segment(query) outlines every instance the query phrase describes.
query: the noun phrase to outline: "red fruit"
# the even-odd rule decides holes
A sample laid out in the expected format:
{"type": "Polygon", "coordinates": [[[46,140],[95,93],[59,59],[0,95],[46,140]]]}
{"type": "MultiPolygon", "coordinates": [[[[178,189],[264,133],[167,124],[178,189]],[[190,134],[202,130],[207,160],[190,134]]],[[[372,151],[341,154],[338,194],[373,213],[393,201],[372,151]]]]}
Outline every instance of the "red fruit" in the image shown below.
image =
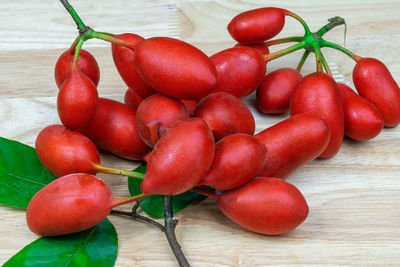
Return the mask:
{"type": "Polygon", "coordinates": [[[87,173],[96,174],[97,172],[93,166],[100,163],[100,158],[99,153],[95,145],[85,136],[77,132],[67,130],[63,125],[52,125],[43,129],[36,138],[35,146],[38,157],[42,164],[56,176],[58,177],[74,173],[87,173]]]}
{"type": "Polygon", "coordinates": [[[109,188],[101,179],[89,174],[77,173],[79,174],[72,174],[58,178],[37,192],[30,202],[27,209],[26,218],[29,229],[36,234],[44,236],[55,236],[73,233],[88,229],[96,225],[105,219],[111,211],[113,207],[142,199],[146,196],[138,196],[127,198],[115,198],[112,194],[109,188]]]}
{"type": "Polygon", "coordinates": [[[105,219],[110,212],[114,204],[114,198],[108,186],[100,179],[92,175],[80,173],[64,176],[55,180],[40,190],[31,200],[28,206],[26,214],[26,218],[29,229],[36,234],[43,236],[54,236],[68,234],[85,230],[91,228],[105,219]]]}
{"type": "MultiPolygon", "coordinates": [[[[155,93],[150,87],[140,76],[136,68],[135,55],[135,51],[129,48],[119,45],[112,43],[112,54],[115,65],[119,73],[126,85],[134,91],[138,95],[143,98],[155,93]]],[[[131,43],[135,45],[145,39],[138,35],[130,33],[125,33],[123,34],[115,35],[114,37],[131,43]]]]}
{"type": "Polygon", "coordinates": [[[344,125],[342,101],[336,83],[332,77],[324,73],[313,73],[304,77],[297,85],[292,95],[290,105],[290,114],[293,115],[304,113],[318,116],[326,120],[330,129],[330,140],[325,150],[318,158],[326,158],[334,156],[340,148],[343,140],[344,132],[344,125]]]}
{"type": "Polygon", "coordinates": [[[205,53],[187,43],[173,38],[163,37],[155,37],[144,40],[136,45],[136,65],[140,74],[149,85],[156,90],[168,96],[188,100],[198,100],[205,96],[215,87],[217,79],[217,73],[214,65],[205,53]]]}
{"type": "MultiPolygon", "coordinates": [[[[96,60],[90,53],[81,48],[78,60],[78,69],[93,82],[96,87],[99,82],[100,76],[100,72],[99,67],[96,60]]],[[[67,78],[72,67],[73,60],[75,52],[75,50],[67,50],[59,57],[56,63],[54,73],[55,77],[55,81],[59,89],[62,85],[67,78]]]]}
{"type": "Polygon", "coordinates": [[[268,46],[266,46],[265,42],[261,42],[263,43],[249,44],[244,44],[238,43],[234,46],[236,47],[240,47],[245,46],[250,47],[258,51],[262,56],[266,55],[270,53],[268,46]]]}
{"type": "Polygon", "coordinates": [[[224,137],[216,145],[214,159],[210,168],[205,177],[198,184],[210,186],[218,190],[230,190],[241,186],[255,176],[263,165],[265,157],[266,151],[264,144],[252,136],[245,134],[238,133],[224,137]]]}
{"type": "Polygon", "coordinates": [[[225,136],[237,133],[243,133],[253,135],[255,130],[255,121],[253,115],[245,104],[238,98],[228,93],[220,92],[213,93],[202,99],[199,103],[195,111],[195,116],[205,120],[214,134],[215,140],[219,140],[225,136]]]}
{"type": "Polygon", "coordinates": [[[202,119],[196,118],[191,118],[179,122],[174,125],[162,136],[149,157],[147,169],[144,179],[141,184],[141,191],[146,194],[174,195],[182,193],[194,187],[204,177],[211,165],[214,155],[214,150],[215,146],[211,131],[207,125],[202,119]]]}
{"type": "Polygon", "coordinates": [[[359,95],[371,102],[378,108],[382,116],[386,127],[396,127],[400,122],[400,88],[385,65],[377,59],[371,58],[362,58],[355,66],[353,72],[353,81],[359,95]]]}
{"type": "Polygon", "coordinates": [[[196,110],[197,102],[194,100],[181,100],[182,102],[185,106],[188,112],[190,118],[191,117],[194,115],[195,108],[196,110]]]}
{"type": "Polygon", "coordinates": [[[245,46],[240,47],[235,47],[227,49],[217,53],[210,57],[216,68],[218,73],[218,81],[217,86],[212,92],[225,92],[233,94],[237,97],[242,98],[252,93],[261,83],[265,77],[266,69],[266,64],[264,59],[257,50],[245,46]]]}
{"type": "Polygon", "coordinates": [[[274,71],[268,74],[265,79],[261,85],[257,90],[257,102],[260,109],[265,113],[282,113],[288,110],[291,96],[298,82],[301,80],[302,76],[297,70],[290,68],[283,68],[274,71]]]}
{"type": "Polygon", "coordinates": [[[263,176],[268,176],[280,178],[287,178],[294,170],[316,158],[326,149],[330,138],[330,132],[329,127],[326,121],[316,116],[304,114],[300,114],[291,117],[277,124],[270,127],[255,135],[266,147],[267,151],[264,164],[258,175],[263,176]]]}
{"type": "Polygon", "coordinates": [[[60,119],[63,125],[68,128],[75,129],[85,127],[93,118],[96,112],[98,99],[98,94],[97,89],[93,82],[79,71],[76,67],[73,67],[68,77],[62,85],[57,96],[57,108],[60,119]]]}
{"type": "Polygon", "coordinates": [[[341,95],[343,104],[344,120],[345,129],[344,133],[349,137],[355,140],[363,141],[371,139],[375,137],[379,134],[383,127],[383,120],[382,116],[377,108],[370,102],[366,100],[354,92],[351,88],[344,84],[338,82],[338,88],[341,95]]]}
{"type": "Polygon", "coordinates": [[[110,99],[100,98],[99,97],[98,108],[94,118],[90,124],[79,130],[81,132],[88,137],[101,149],[107,151],[123,158],[134,160],[139,160],[149,151],[149,147],[143,142],[138,133],[136,127],[136,111],[130,107],[126,105],[110,99]]]}
{"type": "Polygon", "coordinates": [[[232,191],[224,192],[221,196],[217,198],[220,209],[230,219],[244,228],[257,233],[268,235],[277,235],[286,233],[292,230],[302,223],[306,219],[309,210],[307,203],[302,194],[296,187],[280,179],[268,177],[258,177],[241,187],[232,191]]]}
{"type": "Polygon", "coordinates": [[[227,27],[229,32],[233,39],[240,43],[245,44],[249,44],[260,43],[272,38],[278,34],[282,29],[284,25],[285,21],[285,11],[282,9],[270,7],[263,7],[265,8],[260,8],[243,12],[235,16],[230,22],[227,27]]]}
{"type": "Polygon", "coordinates": [[[132,90],[133,89],[128,88],[125,94],[124,99],[124,103],[129,106],[135,109],[136,110],[139,105],[143,100],[143,98],[141,97],[132,90]]]}
{"type": "Polygon", "coordinates": [[[167,130],[171,126],[178,121],[188,118],[188,113],[186,107],[181,101],[159,94],[155,94],[144,99],[139,106],[136,115],[136,127],[140,137],[148,146],[153,147],[159,139],[167,130]]]}

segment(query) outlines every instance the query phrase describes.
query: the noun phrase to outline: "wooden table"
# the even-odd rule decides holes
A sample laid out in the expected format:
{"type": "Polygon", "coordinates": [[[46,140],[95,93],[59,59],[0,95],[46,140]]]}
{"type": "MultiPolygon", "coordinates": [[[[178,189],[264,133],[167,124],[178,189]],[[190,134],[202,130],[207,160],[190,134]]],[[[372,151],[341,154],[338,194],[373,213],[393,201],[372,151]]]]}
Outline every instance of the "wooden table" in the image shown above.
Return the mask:
{"type": "MultiPolygon", "coordinates": [[[[271,237],[255,234],[240,228],[220,213],[214,200],[208,199],[176,215],[180,219],[177,236],[192,266],[340,265],[400,265],[400,127],[383,130],[378,137],[368,142],[355,142],[345,138],[341,151],[334,158],[314,161],[295,172],[288,180],[302,191],[310,207],[309,217],[299,228],[283,236],[271,237]]],[[[0,1],[1,34],[0,41],[0,136],[32,145],[39,131],[47,125],[59,123],[55,102],[57,91],[53,76],[53,66],[59,54],[68,47],[77,34],[73,22],[67,13],[57,1],[0,1]]],[[[234,44],[226,30],[227,23],[236,13],[265,5],[265,1],[147,1],[71,1],[85,22],[97,30],[116,33],[132,32],[145,36],[170,36],[180,38],[197,46],[210,55],[234,44]]],[[[400,30],[400,2],[387,0],[285,1],[274,1],[274,5],[289,9],[301,15],[315,30],[326,23],[327,19],[336,15],[344,17],[348,24],[346,47],[360,55],[378,58],[385,62],[398,82],[400,82],[400,30]]],[[[119,254],[115,266],[175,266],[176,262],[162,233],[149,225],[119,217],[109,216],[119,234],[119,254]]],[[[37,237],[28,230],[25,221],[25,211],[0,206],[0,264],[4,262],[37,237]]],[[[113,65],[109,45],[100,41],[90,41],[84,46],[95,55],[101,68],[100,94],[121,101],[126,88],[113,65]]],[[[336,70],[347,82],[351,82],[351,73],[354,63],[347,57],[335,51],[326,51],[325,57],[336,66],[336,70]]],[[[117,196],[128,195],[126,179],[102,175],[117,196]]],[[[281,67],[295,67],[302,54],[296,53],[268,64],[268,71],[281,67]]],[[[287,117],[261,115],[252,107],[259,131],[287,117]]],[[[135,167],[137,163],[122,160],[110,155],[103,155],[102,162],[107,165],[129,168],[135,167]]],[[[288,17],[286,27],[279,37],[302,34],[302,26],[288,17]]],[[[326,38],[343,45],[343,27],[338,27],[327,34],[326,38]]],[[[304,74],[315,70],[311,59],[304,68],[304,74]]],[[[251,106],[254,101],[253,96],[246,100],[251,106]]]]}

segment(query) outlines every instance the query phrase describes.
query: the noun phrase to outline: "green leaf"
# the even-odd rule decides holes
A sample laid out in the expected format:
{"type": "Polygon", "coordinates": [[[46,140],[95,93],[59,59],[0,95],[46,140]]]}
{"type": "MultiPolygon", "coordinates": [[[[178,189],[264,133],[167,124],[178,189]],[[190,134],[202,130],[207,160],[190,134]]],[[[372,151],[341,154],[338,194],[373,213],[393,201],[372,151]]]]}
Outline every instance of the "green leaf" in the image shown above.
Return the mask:
{"type": "Polygon", "coordinates": [[[0,203],[13,207],[20,208],[26,208],[28,205],[31,198],[42,188],[56,178],[53,174],[44,167],[38,158],[34,148],[15,141],[10,140],[0,137],[0,203]]]}
{"type": "MultiPolygon", "coordinates": [[[[141,209],[149,215],[153,217],[160,218],[164,216],[162,196],[158,195],[152,195],[141,201],[140,204],[141,209]]],[[[182,210],[192,203],[201,201],[206,197],[202,195],[192,191],[188,191],[181,194],[172,197],[172,205],[174,213],[178,212],[182,210]]],[[[141,181],[137,179],[128,178],[128,183],[129,189],[131,196],[137,195],[142,193],[140,187],[141,181]]],[[[146,164],[142,164],[134,170],[136,172],[145,173],[147,165],[146,164]]]]}
{"type": "Polygon", "coordinates": [[[66,267],[81,266],[94,267],[113,266],[117,257],[118,245],[118,238],[114,227],[108,219],[106,219],[96,226],[88,230],[78,233],[56,237],[41,237],[24,248],[3,265],[3,267],[47,267],[62,266],[66,267]]]}

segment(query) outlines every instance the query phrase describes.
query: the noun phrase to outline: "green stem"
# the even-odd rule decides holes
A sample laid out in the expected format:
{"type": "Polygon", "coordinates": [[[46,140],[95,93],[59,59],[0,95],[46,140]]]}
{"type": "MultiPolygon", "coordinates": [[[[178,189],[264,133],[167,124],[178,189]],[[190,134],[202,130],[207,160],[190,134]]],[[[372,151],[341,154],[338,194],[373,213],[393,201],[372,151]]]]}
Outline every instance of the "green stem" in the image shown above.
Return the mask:
{"type": "Polygon", "coordinates": [[[300,72],[305,62],[311,51],[310,50],[306,50],[303,55],[296,69],[300,72]]]}
{"type": "Polygon", "coordinates": [[[289,54],[305,47],[306,43],[307,42],[303,41],[297,44],[281,50],[276,52],[265,55],[264,56],[265,61],[268,62],[272,60],[288,54],[289,54]]]}
{"type": "Polygon", "coordinates": [[[313,50],[315,54],[316,62],[316,71],[319,72],[323,72],[323,69],[321,57],[321,53],[316,52],[319,51],[320,51],[318,46],[314,45],[314,49],[313,50]]]}
{"type": "Polygon", "coordinates": [[[176,225],[177,225],[176,221],[173,216],[172,203],[172,197],[170,196],[163,196],[164,217],[165,229],[165,234],[169,243],[170,246],[178,262],[179,266],[184,267],[190,267],[190,265],[185,256],[176,238],[175,231],[176,225]]]}
{"type": "Polygon", "coordinates": [[[301,17],[294,13],[288,10],[284,10],[285,14],[294,18],[300,22],[304,28],[306,34],[311,32],[307,24],[306,23],[301,17]]]}
{"type": "Polygon", "coordinates": [[[85,38],[79,38],[79,40],[75,48],[75,52],[72,66],[76,68],[77,68],[77,65],[80,52],[82,46],[85,40],[85,38]]]}
{"type": "Polygon", "coordinates": [[[145,174],[137,172],[120,169],[116,168],[108,167],[98,164],[94,164],[94,169],[98,172],[104,173],[111,174],[126,176],[133,178],[142,180],[144,178],[145,174]]]}
{"type": "Polygon", "coordinates": [[[60,0],[60,1],[70,14],[77,25],[78,29],[81,31],[83,31],[84,30],[86,26],[85,25],[78,15],[74,9],[69,3],[67,0],[60,0]]]}
{"type": "Polygon", "coordinates": [[[71,45],[69,49],[69,51],[72,55],[73,54],[78,43],[81,37],[79,36],[78,36],[71,45]]]}
{"type": "Polygon", "coordinates": [[[319,46],[317,46],[314,48],[315,56],[316,54],[317,64],[317,70],[318,72],[322,72],[322,70],[321,63],[328,75],[332,76],[332,74],[328,65],[321,51],[319,46]]]}
{"type": "Polygon", "coordinates": [[[329,23],[318,30],[316,33],[317,34],[321,37],[327,32],[337,26],[342,25],[346,25],[344,19],[338,16],[328,19],[328,21],[329,23]]]}
{"type": "Polygon", "coordinates": [[[290,42],[300,42],[305,38],[301,37],[294,36],[294,37],[281,38],[279,39],[272,40],[265,42],[265,45],[268,46],[290,42]]]}
{"type": "Polygon", "coordinates": [[[363,58],[359,56],[344,48],[339,45],[329,42],[325,40],[321,40],[320,45],[322,47],[329,47],[340,51],[344,53],[357,62],[363,58]]]}
{"type": "Polygon", "coordinates": [[[97,32],[91,29],[88,33],[90,36],[90,38],[95,38],[99,39],[116,44],[126,47],[127,47],[134,50],[135,45],[132,43],[118,38],[113,35],[113,34],[101,32],[97,32]]]}

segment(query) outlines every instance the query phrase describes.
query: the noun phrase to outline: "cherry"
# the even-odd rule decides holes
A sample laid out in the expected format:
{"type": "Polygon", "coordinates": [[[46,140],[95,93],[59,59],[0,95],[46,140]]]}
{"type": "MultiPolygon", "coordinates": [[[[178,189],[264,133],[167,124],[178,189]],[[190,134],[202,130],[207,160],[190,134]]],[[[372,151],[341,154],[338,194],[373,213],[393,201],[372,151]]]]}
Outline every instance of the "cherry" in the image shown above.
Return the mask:
{"type": "Polygon", "coordinates": [[[232,135],[227,136],[218,141],[215,148],[215,155],[211,166],[205,177],[200,181],[199,185],[207,185],[219,190],[230,190],[241,186],[255,176],[263,165],[266,153],[266,149],[263,143],[254,137],[246,134],[237,133],[232,135]]]}
{"type": "MultiPolygon", "coordinates": [[[[100,76],[100,72],[99,67],[95,58],[87,51],[81,48],[78,60],[78,69],[93,82],[96,87],[99,82],[100,76]]],[[[61,54],[56,63],[54,72],[55,80],[58,88],[62,88],[61,87],[63,83],[67,78],[72,67],[75,51],[74,49],[69,49],[61,54]]]]}
{"type": "Polygon", "coordinates": [[[95,84],[78,70],[76,65],[74,65],[65,81],[62,85],[58,93],[57,100],[57,108],[60,119],[63,125],[68,128],[75,129],[85,127],[93,118],[96,112],[98,99],[98,93],[95,84]]]}
{"type": "Polygon", "coordinates": [[[194,116],[205,120],[214,134],[215,140],[219,140],[225,136],[236,133],[243,133],[253,135],[255,130],[255,121],[251,112],[245,104],[238,98],[228,93],[222,92],[216,92],[218,93],[213,93],[202,99],[198,104],[194,116]]]}
{"type": "Polygon", "coordinates": [[[112,153],[123,158],[134,160],[139,160],[149,151],[149,147],[143,142],[138,133],[136,126],[136,111],[132,108],[124,104],[111,99],[99,98],[97,111],[92,121],[85,127],[78,130],[88,137],[101,149],[112,153]]]}
{"type": "Polygon", "coordinates": [[[278,34],[282,29],[284,25],[285,21],[285,12],[283,9],[270,7],[264,7],[243,12],[237,15],[232,19],[228,25],[228,30],[233,39],[240,43],[245,44],[251,44],[260,43],[272,38],[278,34]]]}
{"type": "Polygon", "coordinates": [[[154,148],[148,159],[147,170],[144,179],[141,184],[141,191],[146,194],[174,195],[182,193],[197,185],[207,172],[211,165],[214,155],[215,146],[212,133],[204,120],[197,118],[190,118],[176,123],[162,136],[154,148]]]}
{"type": "Polygon", "coordinates": [[[218,81],[217,86],[212,92],[225,92],[230,93],[239,98],[242,98],[252,93],[261,83],[264,79],[266,71],[266,64],[262,55],[254,49],[246,46],[239,47],[234,47],[219,52],[210,57],[217,70],[218,76],[218,81]]]}
{"type": "Polygon", "coordinates": [[[280,235],[291,231],[301,224],[307,217],[309,209],[306,201],[300,191],[294,186],[281,179],[270,177],[257,177],[246,184],[234,190],[222,192],[221,194],[213,194],[201,189],[193,189],[196,191],[217,199],[220,210],[229,218],[234,222],[246,229],[258,233],[268,235],[280,235]]]}
{"type": "Polygon", "coordinates": [[[114,198],[108,186],[100,179],[90,174],[79,173],[64,176],[57,179],[47,185],[34,195],[29,204],[27,209],[26,216],[27,223],[30,230],[35,233],[42,236],[55,236],[73,233],[88,229],[96,225],[105,219],[111,211],[113,207],[142,199],[146,196],[142,195],[129,198],[114,198]]]}
{"type": "Polygon", "coordinates": [[[317,116],[304,114],[301,114],[293,116],[262,131],[254,136],[266,145],[267,151],[264,164],[258,175],[263,176],[268,176],[280,178],[287,178],[294,170],[303,165],[318,157],[326,148],[330,139],[330,130],[326,121],[317,116]]]}
{"type": "Polygon", "coordinates": [[[375,105],[381,113],[386,127],[396,127],[400,122],[400,88],[385,65],[377,59],[371,58],[363,58],[358,61],[353,70],[353,82],[359,94],[366,99],[375,105]]]}
{"type": "MultiPolygon", "coordinates": [[[[143,98],[155,93],[150,87],[140,76],[136,68],[135,53],[132,49],[116,44],[112,43],[112,54],[115,65],[119,73],[126,85],[138,95],[143,98]]],[[[130,33],[125,33],[123,34],[115,35],[114,37],[122,40],[127,41],[135,45],[145,39],[138,35],[130,33]]]]}
{"type": "Polygon", "coordinates": [[[332,77],[327,74],[317,72],[305,76],[297,85],[292,95],[290,105],[290,112],[291,116],[303,113],[315,115],[320,117],[326,120],[330,128],[330,138],[329,143],[324,152],[318,158],[326,158],[334,156],[339,150],[343,141],[344,131],[344,123],[342,101],[336,83],[332,77]]]}
{"type": "Polygon", "coordinates": [[[38,157],[42,164],[56,176],[58,177],[73,173],[85,173],[96,174],[97,172],[94,165],[100,163],[100,155],[95,145],[85,136],[79,133],[67,129],[61,125],[52,125],[42,129],[36,139],[35,146],[38,157]]]}
{"type": "Polygon", "coordinates": [[[136,127],[141,138],[148,146],[153,147],[161,136],[166,132],[168,128],[176,122],[188,118],[188,113],[186,107],[181,101],[159,94],[150,96],[143,100],[138,107],[136,115],[136,127]]]}
{"type": "Polygon", "coordinates": [[[139,105],[143,100],[144,99],[137,94],[132,89],[128,88],[124,96],[124,103],[129,106],[135,109],[136,110],[139,105]]]}
{"type": "Polygon", "coordinates": [[[345,125],[344,133],[349,137],[355,140],[363,141],[371,139],[375,137],[379,134],[383,127],[384,122],[382,116],[379,111],[372,103],[365,99],[360,96],[349,87],[346,85],[338,82],[338,88],[342,98],[344,115],[344,127],[345,125]]]}
{"type": "Polygon", "coordinates": [[[217,73],[214,65],[206,54],[188,43],[173,38],[165,37],[154,37],[145,40],[137,44],[135,48],[136,55],[135,59],[137,68],[143,79],[153,88],[159,92],[171,97],[187,100],[198,100],[205,96],[215,87],[217,80],[217,73]]]}
{"type": "Polygon", "coordinates": [[[274,71],[266,75],[265,79],[261,85],[257,90],[257,102],[260,109],[262,111],[265,113],[282,113],[288,110],[291,96],[298,82],[301,80],[302,76],[297,70],[290,68],[283,68],[274,71]]]}

